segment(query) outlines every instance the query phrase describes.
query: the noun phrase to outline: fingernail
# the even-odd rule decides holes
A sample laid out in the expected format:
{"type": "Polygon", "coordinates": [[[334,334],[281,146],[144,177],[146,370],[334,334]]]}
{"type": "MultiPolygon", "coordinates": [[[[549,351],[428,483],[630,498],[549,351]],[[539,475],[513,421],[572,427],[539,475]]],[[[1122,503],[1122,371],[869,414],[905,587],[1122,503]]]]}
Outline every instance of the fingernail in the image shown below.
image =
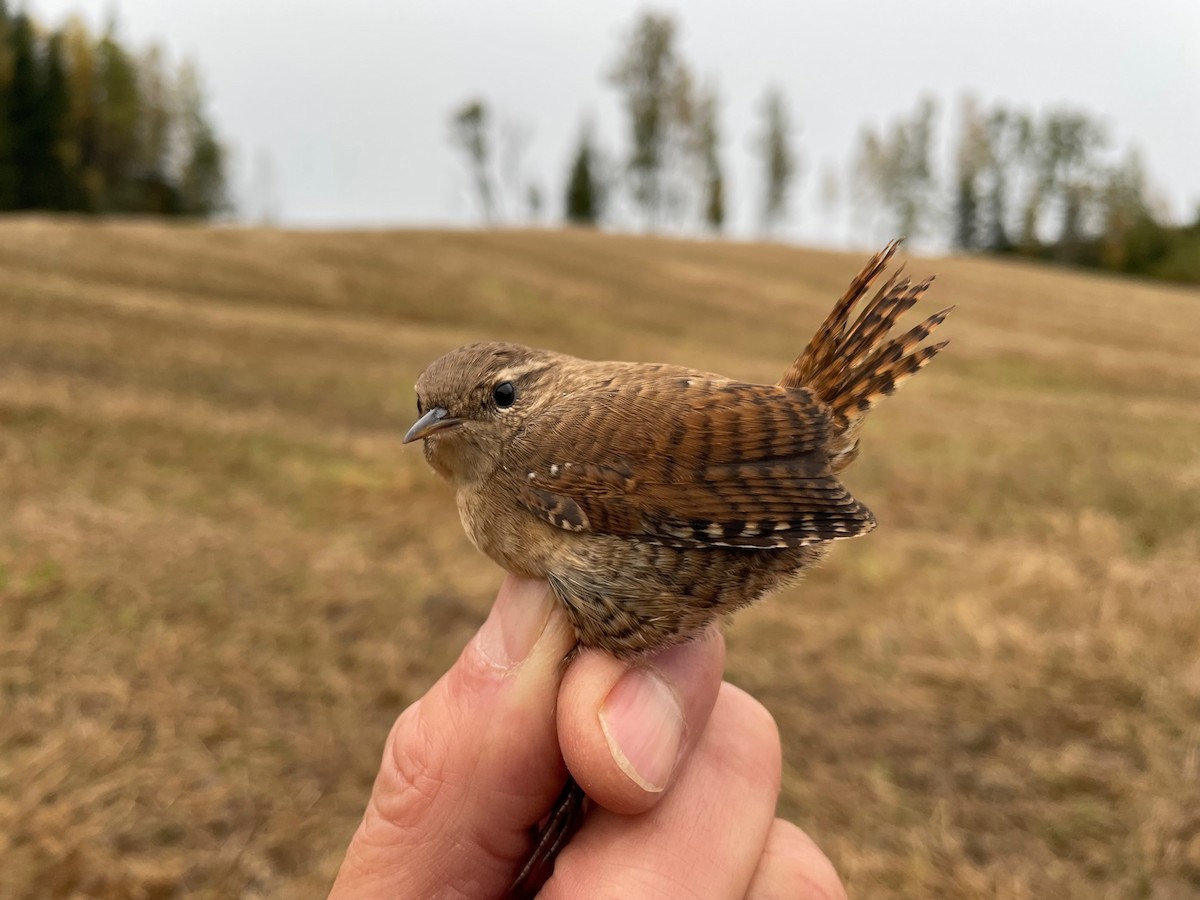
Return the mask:
{"type": "Polygon", "coordinates": [[[627,775],[646,791],[659,792],[665,788],[677,760],[684,730],[683,714],[679,702],[670,686],[653,670],[637,666],[623,675],[607,697],[600,713],[601,725],[614,760],[627,775]]]}
{"type": "Polygon", "coordinates": [[[503,669],[511,668],[526,659],[544,630],[554,603],[554,598],[548,583],[542,580],[510,577],[501,588],[495,603],[477,637],[479,649],[492,664],[503,669]]]}

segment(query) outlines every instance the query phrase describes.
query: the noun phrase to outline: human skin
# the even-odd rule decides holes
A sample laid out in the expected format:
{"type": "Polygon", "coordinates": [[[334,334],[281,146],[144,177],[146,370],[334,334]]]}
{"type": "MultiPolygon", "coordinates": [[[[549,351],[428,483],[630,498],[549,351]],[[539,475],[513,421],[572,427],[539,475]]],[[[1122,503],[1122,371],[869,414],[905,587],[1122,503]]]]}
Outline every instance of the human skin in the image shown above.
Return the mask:
{"type": "Polygon", "coordinates": [[[777,729],[768,712],[745,692],[723,681],[724,641],[715,627],[695,641],[635,660],[618,660],[603,652],[584,651],[562,665],[576,639],[545,581],[506,577],[489,617],[448,672],[399,717],[390,734],[368,806],[347,851],[330,896],[334,898],[497,898],[503,895],[529,851],[529,830],[550,810],[569,770],[594,803],[581,829],[560,856],[539,898],[660,898],[834,900],[846,894],[829,860],[799,828],[774,816],[780,781],[781,753],[777,729]]]}

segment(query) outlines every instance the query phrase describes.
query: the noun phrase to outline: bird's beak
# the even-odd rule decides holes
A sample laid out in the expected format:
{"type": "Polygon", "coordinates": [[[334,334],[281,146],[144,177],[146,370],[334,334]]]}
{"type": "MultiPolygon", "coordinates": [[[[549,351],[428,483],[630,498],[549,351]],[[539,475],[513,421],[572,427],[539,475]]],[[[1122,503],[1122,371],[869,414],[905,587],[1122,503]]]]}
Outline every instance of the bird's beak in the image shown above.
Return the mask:
{"type": "Polygon", "coordinates": [[[423,439],[436,432],[456,425],[463,421],[462,419],[450,417],[447,410],[438,406],[429,410],[415,422],[406,434],[402,443],[406,444],[418,440],[423,439]]]}

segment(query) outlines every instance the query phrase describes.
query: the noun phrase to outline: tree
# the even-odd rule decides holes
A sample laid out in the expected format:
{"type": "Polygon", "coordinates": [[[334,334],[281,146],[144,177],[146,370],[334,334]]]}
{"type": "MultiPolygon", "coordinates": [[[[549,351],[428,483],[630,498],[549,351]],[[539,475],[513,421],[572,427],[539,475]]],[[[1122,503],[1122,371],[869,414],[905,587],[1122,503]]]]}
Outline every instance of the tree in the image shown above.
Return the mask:
{"type": "Polygon", "coordinates": [[[31,20],[23,13],[13,18],[6,29],[11,53],[11,72],[7,87],[7,162],[13,168],[5,173],[5,179],[12,179],[9,197],[12,207],[19,209],[65,209],[68,201],[67,179],[62,142],[68,110],[68,97],[60,34],[53,35],[41,47],[31,20]]]}
{"type": "Polygon", "coordinates": [[[68,203],[71,209],[96,213],[102,208],[104,187],[99,157],[100,132],[97,47],[84,22],[76,16],[67,21],[61,32],[67,76],[68,110],[65,125],[64,145],[68,169],[73,173],[69,183],[73,195],[68,203]]]}
{"type": "Polygon", "coordinates": [[[116,40],[114,23],[110,25],[97,46],[97,87],[101,100],[97,109],[97,166],[99,177],[99,211],[136,212],[141,210],[142,191],[135,184],[134,175],[138,150],[138,132],[141,104],[138,89],[136,65],[132,57],[116,40]]]}
{"type": "Polygon", "coordinates": [[[53,134],[47,111],[44,107],[42,76],[39,70],[35,38],[31,22],[23,12],[9,22],[9,37],[11,52],[11,71],[8,94],[11,158],[17,174],[13,192],[13,209],[36,209],[43,205],[46,163],[52,152],[53,134]]]}
{"type": "Polygon", "coordinates": [[[789,195],[797,170],[796,156],[791,143],[790,124],[782,91],[778,88],[768,88],[760,108],[764,124],[757,144],[763,168],[764,190],[761,218],[762,229],[770,234],[787,217],[789,195]]]}
{"type": "MultiPolygon", "coordinates": [[[[1111,153],[1104,123],[1085,111],[1067,109],[1049,110],[1037,116],[998,103],[985,110],[969,97],[964,99],[949,185],[941,187],[950,200],[946,231],[958,248],[1018,254],[1051,261],[1175,280],[1200,282],[1200,229],[1171,225],[1166,205],[1156,200],[1141,157],[1134,151],[1118,159],[1111,153]]],[[[935,107],[932,100],[923,100],[913,112],[894,121],[885,129],[863,128],[850,182],[856,210],[886,211],[889,234],[920,234],[930,221],[937,189],[930,153],[935,107]]]]}
{"type": "MultiPolygon", "coordinates": [[[[199,90],[195,85],[180,85],[181,91],[173,89],[162,49],[155,44],[142,55],[137,66],[137,79],[140,107],[137,126],[137,150],[132,174],[142,186],[143,196],[139,204],[150,211],[161,214],[179,212],[182,201],[170,175],[174,126],[185,114],[193,118],[202,114],[199,109],[175,110],[175,104],[184,99],[198,104],[199,98],[182,97],[182,90],[199,90]]],[[[191,66],[185,66],[186,78],[195,82],[197,76],[191,66]]],[[[194,122],[180,122],[184,130],[190,131],[198,127],[194,122]]],[[[186,134],[182,140],[190,144],[193,136],[186,134]]]]}
{"type": "Polygon", "coordinates": [[[931,150],[933,127],[937,106],[933,98],[922,98],[911,115],[894,120],[886,134],[865,128],[860,137],[860,147],[854,163],[856,177],[861,189],[860,202],[883,208],[888,215],[888,234],[915,237],[924,233],[933,205],[936,183],[932,165],[931,150]]]}
{"type": "Polygon", "coordinates": [[[11,123],[11,86],[12,66],[10,46],[11,22],[5,0],[0,0],[0,210],[12,209],[15,205],[18,175],[13,155],[13,137],[11,123]]]}
{"type": "Polygon", "coordinates": [[[1032,180],[1025,208],[1022,241],[1026,246],[1037,246],[1042,238],[1043,213],[1048,206],[1057,208],[1060,220],[1058,239],[1060,243],[1075,243],[1081,238],[1088,205],[1095,195],[1091,189],[1098,169],[1097,155],[1107,142],[1105,129],[1085,113],[1071,110],[1056,110],[1046,114],[1038,125],[1031,130],[1030,149],[1032,180]]]}
{"type": "Polygon", "coordinates": [[[585,126],[581,133],[579,146],[572,164],[565,194],[565,216],[568,222],[584,226],[595,226],[600,220],[603,207],[603,187],[596,171],[599,167],[591,127],[585,126]]]}
{"type": "Polygon", "coordinates": [[[698,115],[700,102],[691,71],[681,61],[669,95],[661,164],[662,224],[681,229],[699,218],[705,194],[705,165],[700,144],[698,115]]]}
{"type": "Polygon", "coordinates": [[[713,232],[720,232],[724,225],[726,214],[725,181],[720,156],[720,135],[718,119],[719,100],[715,87],[710,85],[699,93],[695,103],[694,124],[695,133],[694,140],[695,152],[699,161],[700,185],[702,193],[702,217],[705,225],[713,232]]]}
{"type": "Polygon", "coordinates": [[[1101,171],[1096,155],[1107,141],[1105,129],[1085,114],[1077,113],[1066,113],[1049,117],[1046,130],[1047,152],[1054,160],[1057,167],[1055,180],[1059,187],[1062,221],[1059,243],[1068,246],[1079,243],[1087,230],[1091,204],[1098,197],[1097,184],[1101,171]]]}
{"type": "Polygon", "coordinates": [[[1098,193],[1101,214],[1100,261],[1105,268],[1117,271],[1146,272],[1168,253],[1169,239],[1164,229],[1158,226],[1150,198],[1145,168],[1139,152],[1133,151],[1105,174],[1098,193]]]}
{"type": "Polygon", "coordinates": [[[0,0],[0,209],[34,209],[210,215],[222,207],[224,194],[223,150],[204,111],[195,71],[184,65],[176,74],[156,48],[136,57],[118,42],[114,23],[96,40],[79,17],[70,18],[58,32],[40,30],[25,13],[9,17],[7,4],[0,0]]]}
{"type": "Polygon", "coordinates": [[[464,104],[451,118],[451,139],[464,153],[474,178],[476,193],[485,223],[492,224],[495,220],[495,192],[490,171],[490,114],[483,100],[475,99],[464,104]]]}
{"type": "Polygon", "coordinates": [[[952,240],[955,247],[966,250],[979,249],[983,239],[981,185],[983,171],[987,167],[989,152],[988,134],[984,117],[975,98],[966,95],[961,102],[961,116],[959,137],[955,153],[955,174],[952,240]]]}
{"type": "Polygon", "coordinates": [[[224,177],[225,154],[206,115],[205,100],[198,71],[192,63],[186,61],[181,68],[177,88],[177,102],[183,158],[178,181],[179,212],[188,216],[208,217],[221,212],[227,208],[224,177]]]}
{"type": "Polygon", "coordinates": [[[632,181],[633,199],[642,209],[650,226],[660,224],[664,206],[664,160],[672,122],[677,121],[685,105],[680,102],[686,95],[686,70],[675,49],[677,26],[671,17],[647,12],[643,15],[632,32],[623,53],[612,71],[611,80],[624,94],[624,103],[629,120],[632,142],[627,168],[632,181]]]}
{"type": "Polygon", "coordinates": [[[45,55],[45,70],[41,99],[42,113],[45,119],[47,155],[40,168],[42,204],[48,209],[67,210],[78,193],[73,184],[75,173],[68,168],[69,156],[68,137],[69,95],[63,50],[63,39],[61,33],[56,33],[48,40],[45,55]]]}
{"type": "Polygon", "coordinates": [[[544,201],[543,192],[541,186],[534,182],[530,182],[527,186],[526,190],[525,203],[528,221],[533,224],[539,223],[541,219],[544,206],[544,201]]]}
{"type": "Polygon", "coordinates": [[[982,176],[984,186],[977,238],[981,246],[993,252],[1004,252],[1012,249],[1010,210],[1016,206],[1015,198],[1019,181],[1026,173],[1031,139],[1031,120],[1027,114],[1010,110],[1002,106],[996,106],[986,117],[984,123],[987,152],[982,176]]]}

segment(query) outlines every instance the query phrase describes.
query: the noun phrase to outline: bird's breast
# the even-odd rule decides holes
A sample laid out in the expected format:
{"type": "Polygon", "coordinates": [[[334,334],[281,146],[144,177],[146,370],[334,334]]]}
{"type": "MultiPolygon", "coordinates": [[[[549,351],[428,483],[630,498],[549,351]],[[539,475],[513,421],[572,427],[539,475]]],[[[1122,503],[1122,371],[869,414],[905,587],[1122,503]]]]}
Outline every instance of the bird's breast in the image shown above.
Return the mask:
{"type": "Polygon", "coordinates": [[[491,484],[481,488],[472,486],[459,488],[456,495],[460,518],[467,536],[476,547],[509,572],[528,577],[545,577],[553,571],[563,542],[573,537],[533,517],[491,484]]]}

